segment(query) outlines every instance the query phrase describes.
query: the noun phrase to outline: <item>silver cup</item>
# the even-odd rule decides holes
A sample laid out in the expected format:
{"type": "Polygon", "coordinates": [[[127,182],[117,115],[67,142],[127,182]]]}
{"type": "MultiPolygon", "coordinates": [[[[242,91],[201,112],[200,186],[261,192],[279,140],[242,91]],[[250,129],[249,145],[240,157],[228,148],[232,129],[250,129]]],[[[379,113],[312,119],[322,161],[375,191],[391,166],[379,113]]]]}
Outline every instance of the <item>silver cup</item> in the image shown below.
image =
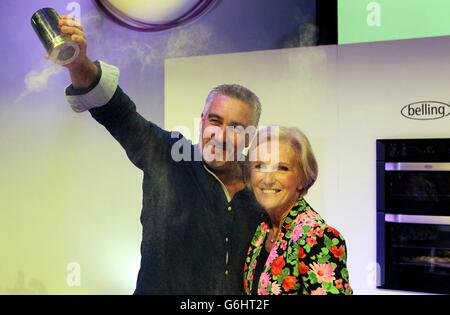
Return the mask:
{"type": "Polygon", "coordinates": [[[61,32],[59,25],[59,21],[60,17],[54,8],[44,8],[37,11],[32,15],[31,22],[32,26],[48,54],[50,59],[55,63],[59,65],[67,65],[77,58],[80,50],[78,44],[72,41],[69,36],[61,32]]]}

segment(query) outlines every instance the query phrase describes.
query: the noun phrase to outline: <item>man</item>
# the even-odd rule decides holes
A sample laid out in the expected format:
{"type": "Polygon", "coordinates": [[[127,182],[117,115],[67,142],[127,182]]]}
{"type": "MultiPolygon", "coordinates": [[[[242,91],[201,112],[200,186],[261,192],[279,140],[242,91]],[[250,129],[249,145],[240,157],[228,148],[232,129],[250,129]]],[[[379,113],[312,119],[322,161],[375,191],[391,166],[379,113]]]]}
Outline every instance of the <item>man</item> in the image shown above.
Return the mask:
{"type": "Polygon", "coordinates": [[[243,172],[239,166],[240,152],[248,134],[242,133],[242,129],[257,124],[260,116],[260,104],[258,98],[246,88],[236,85],[222,85],[210,92],[201,116],[201,131],[200,147],[193,145],[181,136],[163,130],[137,113],[135,105],[117,84],[119,72],[117,68],[102,62],[92,63],[86,56],[87,45],[82,27],[74,25],[69,17],[61,17],[61,29],[80,45],[80,55],[68,68],[72,83],[66,90],[67,98],[75,112],[89,111],[93,118],[103,125],[122,146],[133,163],[143,171],[143,206],[141,216],[143,231],[141,249],[141,264],[135,294],[243,294],[243,270],[245,254],[251,237],[264,216],[264,212],[255,201],[253,193],[246,189],[243,179],[243,172]],[[192,159],[177,159],[173,155],[189,153],[192,159]],[[199,152],[201,159],[194,158],[199,152]]]}

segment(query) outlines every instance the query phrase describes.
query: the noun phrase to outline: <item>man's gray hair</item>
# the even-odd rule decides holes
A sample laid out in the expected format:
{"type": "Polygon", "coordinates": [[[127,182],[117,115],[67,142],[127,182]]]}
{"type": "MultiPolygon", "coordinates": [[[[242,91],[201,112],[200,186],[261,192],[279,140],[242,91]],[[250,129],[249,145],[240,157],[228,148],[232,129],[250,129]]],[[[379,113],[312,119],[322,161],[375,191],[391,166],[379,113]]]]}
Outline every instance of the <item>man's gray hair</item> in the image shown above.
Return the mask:
{"type": "Polygon", "coordinates": [[[245,87],[237,84],[224,84],[216,87],[211,90],[208,95],[205,102],[204,112],[207,110],[213,98],[217,95],[222,95],[234,98],[239,100],[249,105],[252,109],[254,114],[254,118],[255,126],[258,125],[261,113],[261,104],[259,99],[252,91],[245,87]]]}

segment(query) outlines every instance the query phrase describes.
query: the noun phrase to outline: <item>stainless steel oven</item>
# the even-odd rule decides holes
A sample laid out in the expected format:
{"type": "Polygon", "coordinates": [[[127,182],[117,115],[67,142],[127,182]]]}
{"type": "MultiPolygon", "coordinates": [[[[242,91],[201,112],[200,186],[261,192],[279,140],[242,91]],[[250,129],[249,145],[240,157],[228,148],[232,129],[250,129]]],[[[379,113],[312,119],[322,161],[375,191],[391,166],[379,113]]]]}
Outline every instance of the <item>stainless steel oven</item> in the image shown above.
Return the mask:
{"type": "Polygon", "coordinates": [[[450,139],[387,139],[377,141],[377,257],[381,273],[379,288],[438,293],[450,293],[450,139]]]}

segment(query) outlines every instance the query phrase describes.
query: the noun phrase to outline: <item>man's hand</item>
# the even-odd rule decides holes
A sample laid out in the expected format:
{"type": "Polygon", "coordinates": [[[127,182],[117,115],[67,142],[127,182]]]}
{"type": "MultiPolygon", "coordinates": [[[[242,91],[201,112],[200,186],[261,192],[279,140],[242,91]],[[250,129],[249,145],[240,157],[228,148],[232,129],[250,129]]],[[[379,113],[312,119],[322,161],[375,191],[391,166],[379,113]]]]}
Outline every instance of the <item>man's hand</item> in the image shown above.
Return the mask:
{"type": "MultiPolygon", "coordinates": [[[[96,78],[98,70],[95,64],[92,63],[87,56],[87,41],[81,24],[72,17],[68,16],[61,16],[59,23],[62,33],[67,34],[71,39],[79,45],[80,51],[76,59],[66,66],[69,71],[72,83],[75,88],[82,88],[89,87],[96,78]]],[[[46,58],[48,59],[48,55],[46,54],[46,58]]]]}

